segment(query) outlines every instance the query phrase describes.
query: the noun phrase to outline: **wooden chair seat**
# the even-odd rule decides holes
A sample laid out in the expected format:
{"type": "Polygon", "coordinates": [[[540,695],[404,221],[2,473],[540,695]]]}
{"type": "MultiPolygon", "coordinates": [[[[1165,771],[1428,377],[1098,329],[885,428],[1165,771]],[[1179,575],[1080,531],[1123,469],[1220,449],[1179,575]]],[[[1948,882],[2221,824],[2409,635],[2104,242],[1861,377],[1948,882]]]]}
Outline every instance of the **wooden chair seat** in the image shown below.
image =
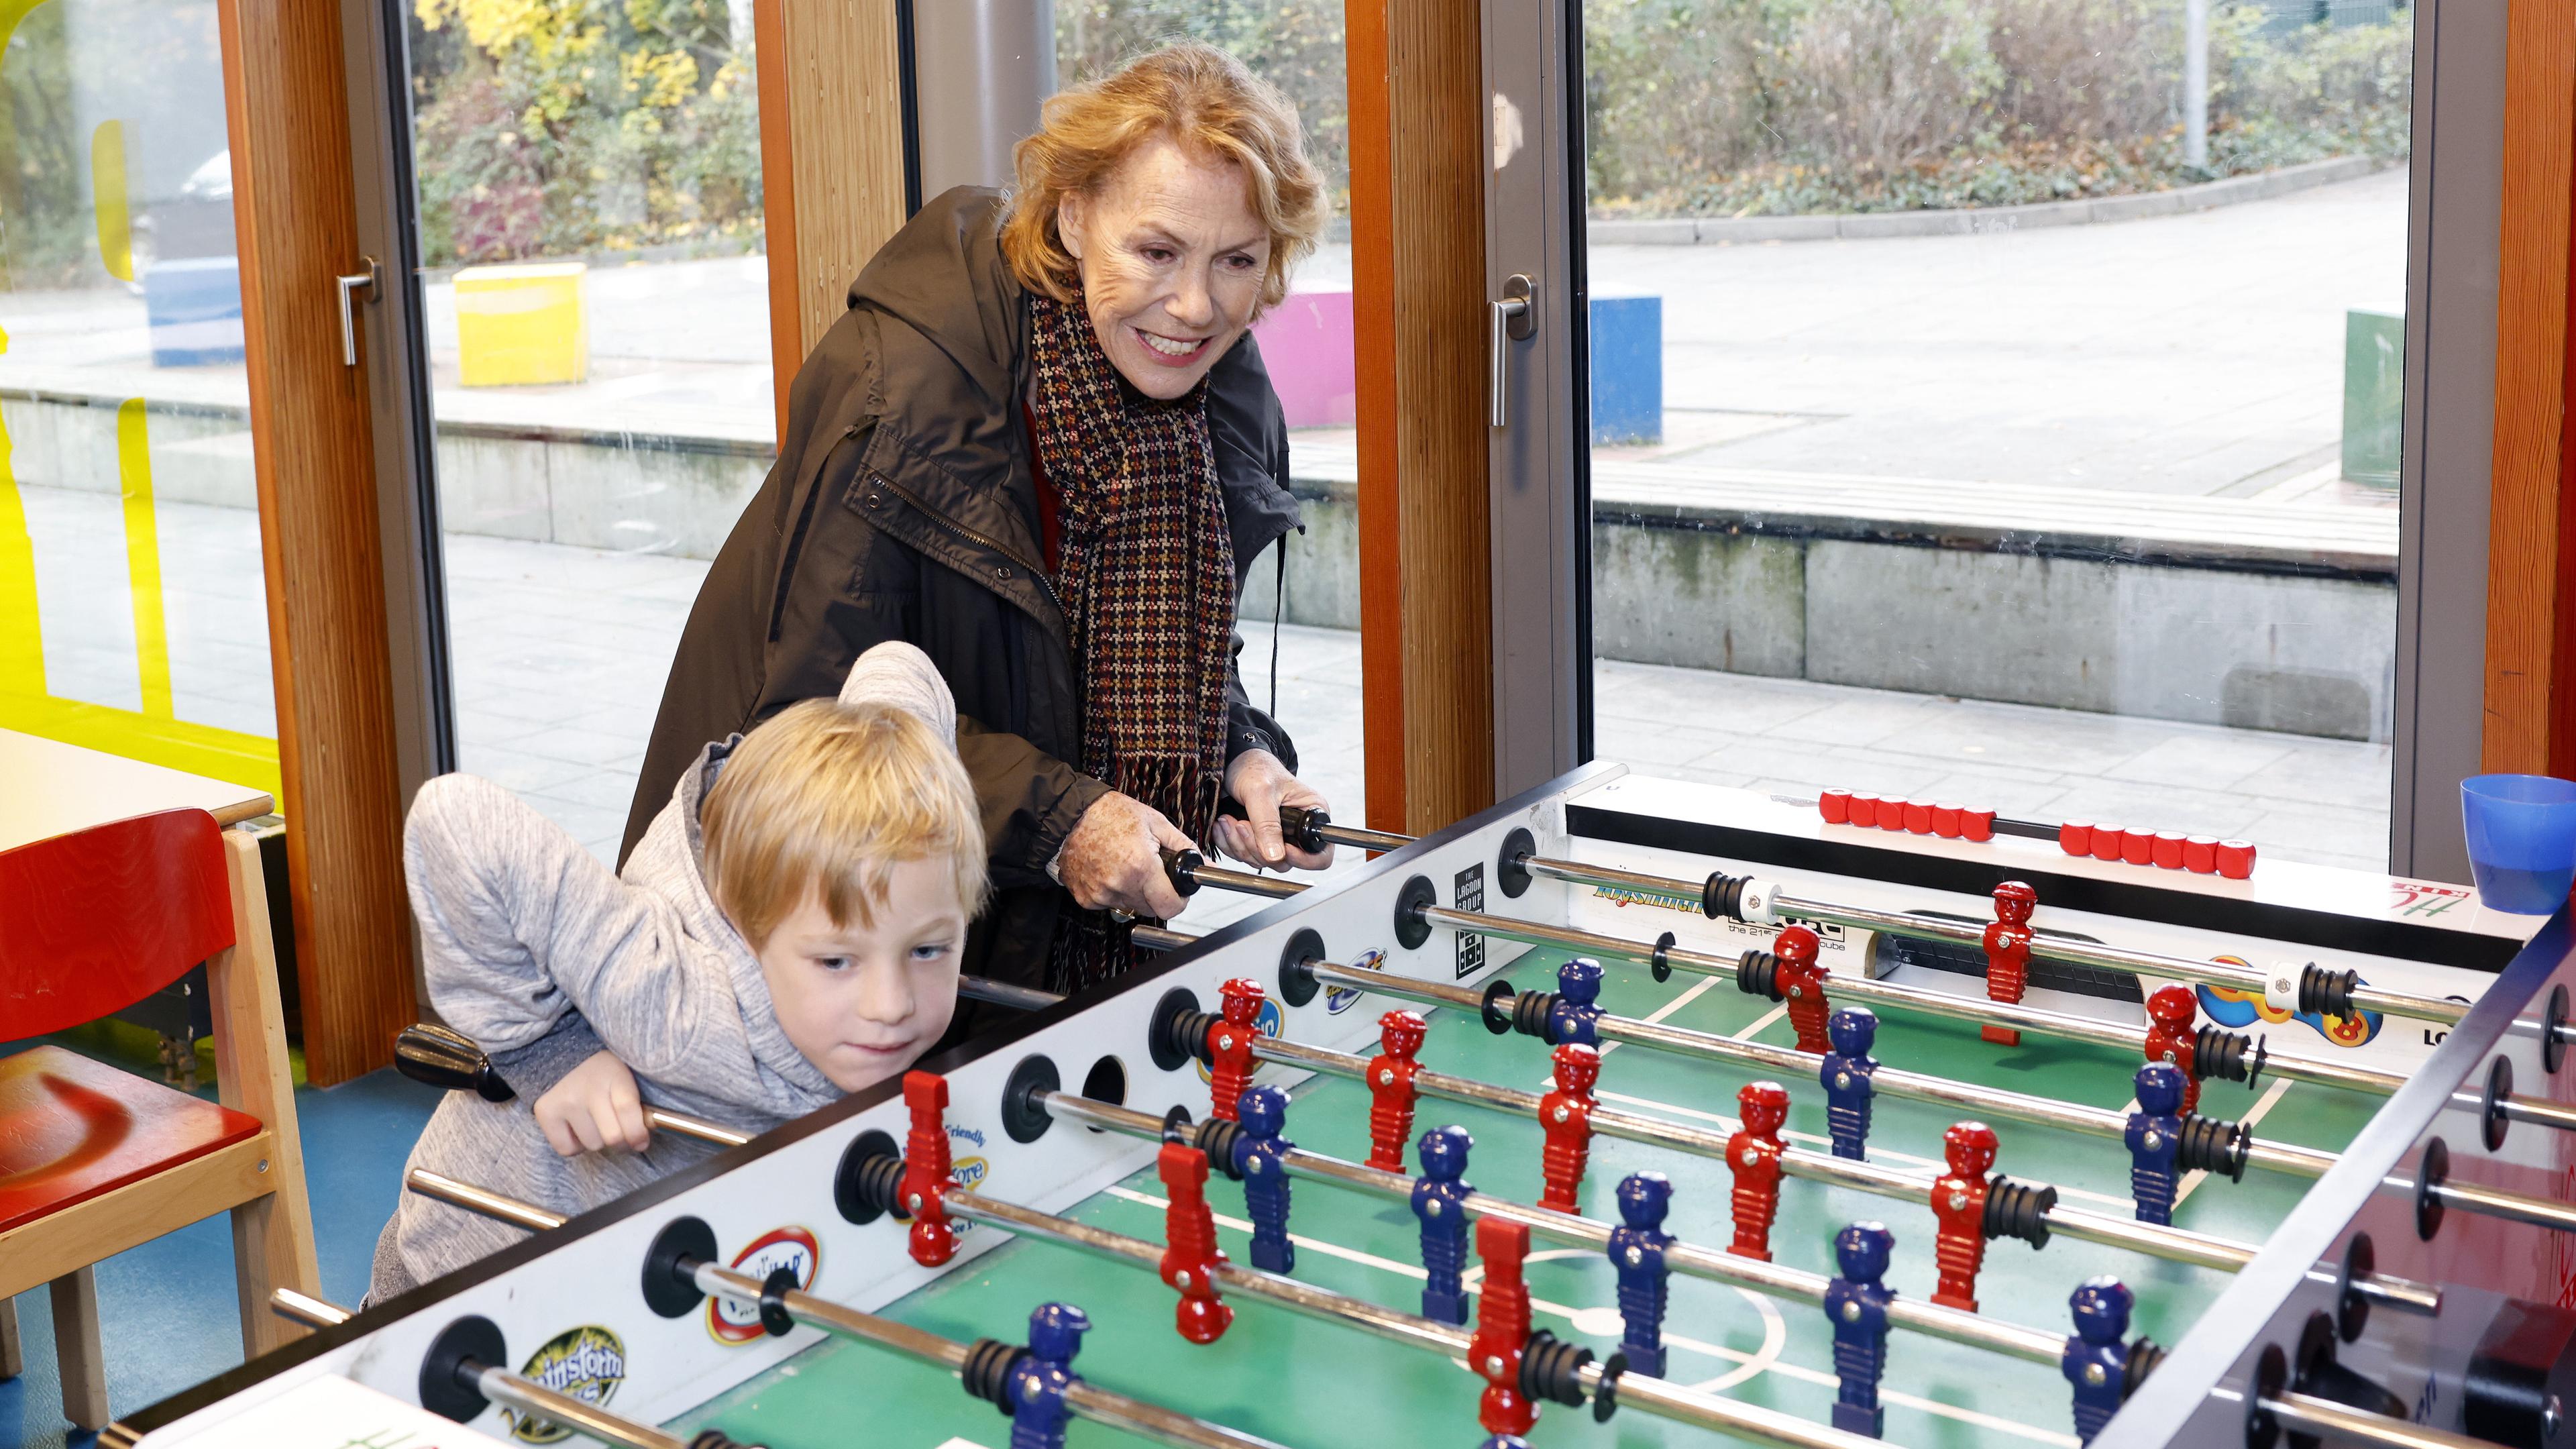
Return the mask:
{"type": "Polygon", "coordinates": [[[0,1234],[249,1138],[265,1130],[259,1119],[53,1046],[40,1046],[0,1059],[0,1234]]]}

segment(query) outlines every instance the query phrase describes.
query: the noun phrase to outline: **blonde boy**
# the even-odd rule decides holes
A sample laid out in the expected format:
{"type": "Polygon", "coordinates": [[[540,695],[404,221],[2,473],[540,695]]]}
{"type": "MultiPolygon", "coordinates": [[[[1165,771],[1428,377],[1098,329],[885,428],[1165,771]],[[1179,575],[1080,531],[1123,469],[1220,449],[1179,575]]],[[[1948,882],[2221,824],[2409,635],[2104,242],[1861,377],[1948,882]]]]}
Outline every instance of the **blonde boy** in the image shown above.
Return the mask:
{"type": "MultiPolygon", "coordinates": [[[[617,877],[551,822],[490,781],[454,774],[424,785],[406,822],[405,861],[432,1002],[444,1020],[485,1047],[519,1094],[506,1104],[452,1092],[434,1114],[409,1162],[568,1215],[596,1206],[712,1152],[706,1145],[644,1131],[645,1102],[757,1133],[903,1072],[944,1034],[954,1011],[960,951],[985,891],[983,835],[971,786],[954,750],[954,707],[929,660],[906,644],[885,644],[863,657],[839,700],[808,700],[701,754],[617,877]]],[[[377,1302],[518,1240],[521,1231],[407,1192],[379,1242],[369,1300],[377,1302]]]]}

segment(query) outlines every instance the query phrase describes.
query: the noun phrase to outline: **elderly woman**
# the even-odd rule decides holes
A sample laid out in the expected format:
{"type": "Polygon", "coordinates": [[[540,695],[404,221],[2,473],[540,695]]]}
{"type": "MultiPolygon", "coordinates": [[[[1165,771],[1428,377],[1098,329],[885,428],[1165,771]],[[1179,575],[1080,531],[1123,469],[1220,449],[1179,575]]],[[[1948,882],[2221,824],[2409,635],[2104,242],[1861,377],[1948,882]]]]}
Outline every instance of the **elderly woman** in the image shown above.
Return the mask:
{"type": "Polygon", "coordinates": [[[625,843],[629,850],[699,748],[805,697],[833,694],[858,654],[883,639],[907,639],[936,661],[957,697],[960,747],[982,804],[996,897],[969,942],[965,970],[1065,992],[1125,970],[1129,947],[1112,911],[1163,919],[1181,909],[1158,852],[1207,840],[1256,866],[1327,864],[1283,844],[1276,807],[1326,803],[1294,777],[1296,751],[1275,722],[1251,705],[1234,668],[1236,603],[1249,564],[1299,521],[1287,484],[1284,416],[1247,330],[1318,238],[1327,208],[1289,103],[1220,50],[1179,43],[1048,101],[1040,131],[1019,144],[1014,193],[960,187],[927,204],[863,269],[841,317],[796,376],[779,460],[720,552],[687,621],[640,779],[625,843]],[[1218,816],[1220,792],[1241,803],[1244,818],[1218,816]]]}

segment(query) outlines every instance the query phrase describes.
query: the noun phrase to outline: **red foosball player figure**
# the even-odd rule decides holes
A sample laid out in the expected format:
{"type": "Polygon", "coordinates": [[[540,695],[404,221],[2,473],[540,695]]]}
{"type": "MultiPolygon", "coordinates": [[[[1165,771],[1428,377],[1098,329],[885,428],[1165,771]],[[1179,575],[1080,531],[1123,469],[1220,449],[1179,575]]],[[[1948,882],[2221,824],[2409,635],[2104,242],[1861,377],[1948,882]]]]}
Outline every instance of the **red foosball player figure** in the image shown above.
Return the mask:
{"type": "Polygon", "coordinates": [[[1787,1011],[1796,1033],[1799,1050],[1819,1055],[1831,1049],[1827,1026],[1831,1008],[1825,991],[1830,971],[1818,962],[1820,941],[1813,929],[1791,924],[1780,931],[1771,950],[1777,962],[1774,984],[1786,1000],[1787,1011]]]}
{"type": "Polygon", "coordinates": [[[1479,1422],[1489,1434],[1527,1434],[1538,1418],[1538,1405],[1520,1391],[1521,1364],[1531,1333],[1531,1303],[1521,1268],[1530,1241],[1527,1225],[1489,1216],[1477,1222],[1477,1245],[1483,1268],[1483,1283],[1479,1294],[1477,1327],[1469,1347],[1470,1367],[1488,1382],[1479,1404],[1479,1422]]]}
{"type": "Polygon", "coordinates": [[[1369,1062],[1366,1079],[1372,1098],[1370,1117],[1371,1149],[1366,1165],[1385,1171],[1403,1173],[1405,1144],[1410,1140],[1418,1093],[1413,1082],[1422,1069],[1416,1058],[1427,1036],[1426,1019],[1411,1010],[1389,1010],[1380,1020],[1382,1051],[1369,1062]]]}
{"type": "Polygon", "coordinates": [[[1593,1091],[1599,1077],[1599,1057],[1595,1048],[1576,1043],[1557,1045],[1553,1053],[1555,1087],[1541,1098],[1540,1117],[1544,1135],[1542,1207],[1568,1213],[1579,1212],[1579,1189],[1587,1167],[1591,1114],[1598,1107],[1593,1091]]]}
{"type": "Polygon", "coordinates": [[[1932,1203],[1938,1226],[1936,1249],[1937,1289],[1933,1296],[1934,1303],[1970,1312],[1978,1311],[1974,1285],[1982,1264],[1985,1240],[1984,1223],[1989,1176],[1999,1150],[1996,1134],[1981,1121],[1956,1123],[1945,1132],[1944,1143],[1947,1171],[1932,1182],[1932,1203]]]}
{"type": "Polygon", "coordinates": [[[1232,1309],[1220,1299],[1210,1273],[1212,1265],[1226,1260],[1217,1243],[1211,1211],[1203,1194],[1209,1168],[1203,1151],[1168,1141],[1158,1153],[1158,1173],[1167,1193],[1166,1247],[1159,1264],[1162,1279],[1181,1293],[1176,1312],[1176,1326],[1183,1339],[1200,1346],[1217,1341],[1231,1324],[1232,1309]]]}
{"type": "Polygon", "coordinates": [[[2201,1083],[2195,1068],[2197,996],[2191,987],[2175,984],[2158,988],[2148,997],[2146,1008],[2150,1021],[2144,1040],[2144,1059],[2149,1062],[2165,1062],[2176,1066],[2186,1079],[2182,1107],[2184,1115],[2196,1112],[2201,1083]]]}
{"type": "Polygon", "coordinates": [[[910,1256],[922,1266],[936,1267],[947,1263],[956,1251],[957,1237],[944,1211],[944,1192],[951,1185],[952,1153],[943,1115],[948,1099],[944,1076],[913,1070],[903,1078],[903,1094],[909,1115],[903,1171],[898,1187],[898,1201],[912,1220],[907,1239],[910,1256]]]}
{"type": "Polygon", "coordinates": [[[1741,1128],[1728,1139],[1725,1158],[1734,1178],[1732,1197],[1734,1238],[1728,1250],[1736,1255],[1769,1262],[1768,1236],[1777,1212],[1783,1148],[1779,1134],[1785,1122],[1790,1100],[1786,1088],[1777,1082],[1757,1081],[1740,1088],[1738,1098],[1741,1128]]]}
{"type": "Polygon", "coordinates": [[[1211,1065],[1212,1117],[1230,1121],[1237,1119],[1237,1103],[1255,1068],[1252,1046],[1258,1035],[1258,1020],[1267,995],[1259,983],[1239,978],[1226,980],[1220,988],[1222,1018],[1209,1026],[1208,1051],[1211,1065]]]}
{"type": "MultiPolygon", "coordinates": [[[[2030,923],[2036,903],[2036,892],[2030,885],[2017,881],[2000,882],[1992,892],[1997,920],[1985,928],[1983,944],[1987,959],[1986,986],[1990,1000],[2016,1004],[2024,998],[2033,933],[2030,923]]],[[[2020,1045],[2019,1029],[1988,1024],[1981,1028],[1982,1039],[1990,1043],[2011,1046],[2020,1045]]]]}

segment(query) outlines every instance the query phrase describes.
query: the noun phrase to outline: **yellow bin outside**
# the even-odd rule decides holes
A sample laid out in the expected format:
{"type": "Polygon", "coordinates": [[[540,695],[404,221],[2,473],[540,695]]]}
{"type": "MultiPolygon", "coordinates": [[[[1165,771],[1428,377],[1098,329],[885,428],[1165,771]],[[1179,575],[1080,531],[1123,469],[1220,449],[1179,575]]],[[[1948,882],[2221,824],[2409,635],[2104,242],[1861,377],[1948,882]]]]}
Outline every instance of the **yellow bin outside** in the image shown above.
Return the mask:
{"type": "Polygon", "coordinates": [[[461,380],[467,387],[578,383],[586,380],[588,357],[585,263],[568,262],[470,267],[457,272],[454,279],[461,380]]]}

